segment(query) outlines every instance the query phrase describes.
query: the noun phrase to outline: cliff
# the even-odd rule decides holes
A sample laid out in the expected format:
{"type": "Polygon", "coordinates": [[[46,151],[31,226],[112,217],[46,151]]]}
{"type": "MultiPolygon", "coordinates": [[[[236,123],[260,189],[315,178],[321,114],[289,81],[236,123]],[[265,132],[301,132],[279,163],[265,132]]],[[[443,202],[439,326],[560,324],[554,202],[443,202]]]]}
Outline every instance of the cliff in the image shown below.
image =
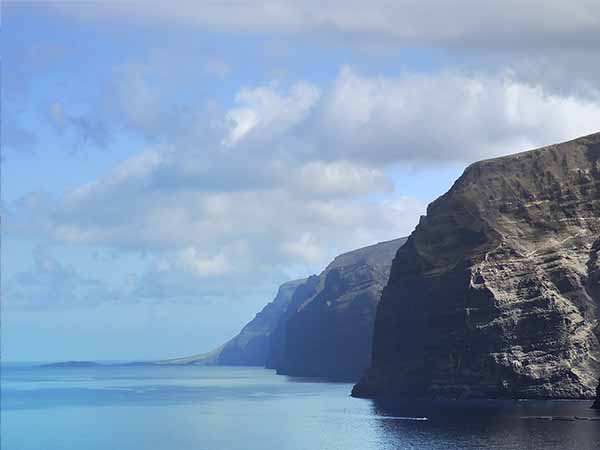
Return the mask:
{"type": "Polygon", "coordinates": [[[274,329],[269,338],[268,352],[265,367],[271,369],[278,369],[283,363],[286,349],[287,329],[287,324],[289,320],[303,304],[315,295],[319,282],[319,277],[312,275],[303,283],[296,288],[286,309],[279,319],[274,329]]]}
{"type": "Polygon", "coordinates": [[[371,356],[373,328],[376,308],[383,288],[388,278],[392,260],[398,248],[406,242],[406,238],[381,243],[349,252],[336,257],[319,276],[312,279],[312,292],[307,292],[300,298],[301,302],[292,302],[289,309],[296,308],[286,321],[282,322],[285,336],[278,341],[285,347],[273,367],[281,374],[356,381],[369,365],[371,356]]]}
{"type": "Polygon", "coordinates": [[[339,255],[319,276],[313,275],[306,279],[286,283],[280,287],[276,298],[270,303],[231,340],[209,353],[161,361],[154,364],[177,365],[229,365],[262,366],[273,369],[282,374],[356,380],[369,364],[376,306],[388,277],[392,259],[400,246],[407,241],[403,238],[374,245],[339,255]]]}
{"type": "Polygon", "coordinates": [[[510,156],[476,163],[467,168],[448,193],[433,202],[406,244],[397,253],[377,311],[374,336],[372,366],[353,390],[353,395],[366,397],[395,396],[529,398],[595,398],[599,378],[600,352],[598,323],[600,294],[600,133],[565,143],[510,156]]]}
{"type": "Polygon", "coordinates": [[[270,348],[270,336],[284,314],[297,288],[307,280],[295,280],[281,285],[274,300],[262,309],[241,331],[238,335],[224,345],[217,360],[217,364],[226,365],[265,366],[270,348]]]}
{"type": "Polygon", "coordinates": [[[221,365],[265,366],[270,349],[271,334],[276,328],[281,318],[285,313],[297,288],[306,283],[306,279],[287,282],[280,286],[274,300],[268,304],[241,330],[239,334],[220,347],[208,353],[186,357],[161,361],[160,364],[170,364],[221,365]]]}

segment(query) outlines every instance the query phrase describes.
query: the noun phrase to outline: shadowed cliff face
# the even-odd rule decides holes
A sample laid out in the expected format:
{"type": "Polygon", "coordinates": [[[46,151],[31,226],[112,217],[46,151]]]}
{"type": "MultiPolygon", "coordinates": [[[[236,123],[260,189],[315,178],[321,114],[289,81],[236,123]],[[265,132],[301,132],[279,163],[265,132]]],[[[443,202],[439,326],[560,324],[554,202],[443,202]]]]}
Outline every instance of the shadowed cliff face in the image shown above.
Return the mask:
{"type": "Polygon", "coordinates": [[[285,352],[285,344],[287,336],[287,322],[306,301],[314,296],[319,283],[319,277],[312,275],[303,283],[296,288],[284,312],[280,317],[273,331],[269,337],[268,349],[268,353],[265,366],[270,369],[275,369],[279,367],[283,364],[285,352]]]}
{"type": "Polygon", "coordinates": [[[294,293],[299,286],[306,282],[306,280],[297,280],[281,285],[275,299],[261,310],[240,332],[237,336],[224,345],[215,364],[224,365],[265,366],[270,348],[270,337],[293,298],[294,293]]]}
{"type": "Polygon", "coordinates": [[[289,304],[293,301],[296,290],[307,283],[307,279],[289,281],[280,286],[274,300],[268,304],[241,330],[239,334],[212,352],[182,358],[160,361],[159,364],[177,364],[184,365],[188,364],[203,365],[232,365],[255,366],[265,366],[270,351],[271,335],[275,330],[280,320],[286,313],[289,304]]]}
{"type": "Polygon", "coordinates": [[[599,376],[598,307],[600,303],[600,272],[598,258],[600,247],[600,133],[570,142],[502,158],[480,162],[469,167],[448,193],[432,203],[406,245],[398,251],[378,308],[375,328],[372,367],[354,389],[353,396],[383,396],[592,398],[595,394],[599,376]]]}
{"type": "Polygon", "coordinates": [[[304,298],[302,304],[292,305],[298,309],[283,323],[285,327],[284,352],[278,363],[273,365],[279,373],[296,376],[323,377],[331,379],[357,380],[370,363],[373,328],[376,308],[383,288],[388,278],[392,260],[399,247],[406,242],[406,237],[360,249],[338,256],[316,279],[312,296],[304,298]]]}
{"type": "Polygon", "coordinates": [[[375,312],[383,287],[387,281],[392,260],[398,248],[407,241],[403,238],[355,250],[339,256],[318,276],[313,275],[306,279],[286,283],[281,286],[276,297],[244,327],[238,335],[214,351],[204,354],[162,361],[155,363],[170,365],[179,364],[264,366],[285,374],[357,380],[369,364],[375,312]]]}

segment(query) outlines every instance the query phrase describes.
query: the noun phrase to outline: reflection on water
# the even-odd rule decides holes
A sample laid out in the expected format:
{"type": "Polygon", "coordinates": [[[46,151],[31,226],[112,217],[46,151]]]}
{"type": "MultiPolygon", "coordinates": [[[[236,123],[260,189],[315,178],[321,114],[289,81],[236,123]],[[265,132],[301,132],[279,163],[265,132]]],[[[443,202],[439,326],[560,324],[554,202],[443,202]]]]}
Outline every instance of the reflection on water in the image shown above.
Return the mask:
{"type": "Polygon", "coordinates": [[[521,449],[526,450],[600,450],[600,420],[600,415],[589,408],[591,402],[518,402],[510,401],[446,402],[418,401],[399,403],[376,402],[348,397],[352,385],[345,383],[329,383],[278,376],[271,371],[253,368],[150,367],[43,368],[27,366],[4,366],[2,373],[2,397],[1,450],[104,450],[108,449],[151,450],[429,450],[521,449]]]}
{"type": "Polygon", "coordinates": [[[573,401],[500,401],[479,400],[475,401],[432,401],[390,402],[374,401],[371,406],[375,415],[427,417],[427,423],[417,425],[406,421],[378,421],[378,429],[388,442],[401,442],[408,448],[449,449],[512,449],[527,450],[600,449],[600,413],[589,408],[589,402],[573,401]]]}

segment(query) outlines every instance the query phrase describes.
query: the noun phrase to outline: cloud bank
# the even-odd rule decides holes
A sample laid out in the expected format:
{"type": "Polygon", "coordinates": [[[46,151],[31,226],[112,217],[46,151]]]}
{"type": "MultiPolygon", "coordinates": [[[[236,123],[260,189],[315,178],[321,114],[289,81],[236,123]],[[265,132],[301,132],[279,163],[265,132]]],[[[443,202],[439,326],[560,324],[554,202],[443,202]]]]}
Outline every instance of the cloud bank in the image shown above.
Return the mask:
{"type": "Polygon", "coordinates": [[[76,2],[56,2],[56,7],[67,13],[86,18],[149,22],[246,31],[270,31],[290,33],[335,33],[341,36],[357,35],[364,39],[369,37],[393,39],[405,43],[432,43],[448,46],[479,47],[552,47],[558,45],[576,48],[592,46],[598,48],[600,44],[600,5],[594,0],[579,0],[568,2],[558,0],[498,1],[457,0],[452,2],[441,0],[377,0],[366,2],[362,0],[334,1],[295,1],[285,0],[218,2],[199,2],[183,0],[167,4],[158,0],[118,3],[113,2],[97,3],[93,9],[86,1],[85,8],[76,2]]]}
{"type": "MultiPolygon", "coordinates": [[[[209,114],[202,104],[179,122],[160,106],[160,91],[155,91],[156,101],[148,101],[148,90],[123,88],[130,105],[145,105],[125,110],[131,128],[143,134],[164,124],[159,133],[154,133],[156,145],[129,158],[102,177],[68,190],[60,198],[34,193],[27,195],[8,213],[8,232],[48,237],[52,241],[74,245],[103,246],[124,252],[151,253],[155,256],[145,275],[141,275],[133,292],[140,297],[207,297],[239,295],[240,286],[249,291],[283,279],[299,267],[318,269],[338,252],[409,234],[427,205],[396,191],[389,170],[399,164],[416,167],[456,163],[461,164],[548,144],[594,132],[600,123],[600,104],[574,97],[549,94],[542,87],[517,81],[509,73],[494,77],[454,73],[384,77],[365,76],[345,66],[331,85],[321,88],[302,81],[288,85],[273,83],[241,89],[234,97],[231,108],[214,108],[209,114]],[[198,142],[198,129],[212,129],[198,142]]],[[[53,113],[62,124],[68,120],[59,108],[53,113]]],[[[124,82],[139,83],[139,79],[126,77],[124,82]]]]}

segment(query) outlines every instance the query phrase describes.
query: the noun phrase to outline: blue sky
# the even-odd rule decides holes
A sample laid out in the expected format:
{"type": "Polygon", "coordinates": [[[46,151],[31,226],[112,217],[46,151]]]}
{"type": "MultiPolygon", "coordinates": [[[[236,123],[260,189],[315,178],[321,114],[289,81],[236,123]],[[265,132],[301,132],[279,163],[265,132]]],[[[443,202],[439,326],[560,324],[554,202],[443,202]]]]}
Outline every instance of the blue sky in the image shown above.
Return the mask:
{"type": "Polygon", "coordinates": [[[311,2],[214,2],[201,6],[184,0],[167,9],[162,3],[4,2],[2,13],[2,202],[4,219],[2,254],[2,341],[5,360],[150,359],[206,352],[227,339],[273,297],[280,282],[318,272],[339,252],[410,233],[429,202],[446,191],[470,162],[565,140],[596,131],[600,122],[599,8],[596,2],[546,2],[541,14],[539,1],[491,3],[485,10],[475,1],[461,0],[452,7],[439,1],[401,2],[332,2],[322,5],[311,2]]]}

